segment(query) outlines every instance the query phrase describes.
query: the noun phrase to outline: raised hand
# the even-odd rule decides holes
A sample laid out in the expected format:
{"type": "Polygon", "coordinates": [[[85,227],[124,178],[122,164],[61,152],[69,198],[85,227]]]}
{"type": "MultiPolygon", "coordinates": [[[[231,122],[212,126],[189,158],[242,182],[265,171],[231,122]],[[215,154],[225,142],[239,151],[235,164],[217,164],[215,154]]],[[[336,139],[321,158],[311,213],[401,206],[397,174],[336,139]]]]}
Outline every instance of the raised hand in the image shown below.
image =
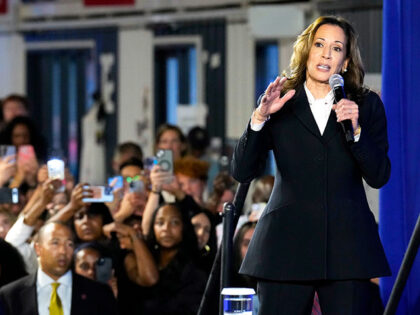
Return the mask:
{"type": "Polygon", "coordinates": [[[293,97],[295,93],[295,90],[291,90],[281,97],[281,93],[284,84],[287,80],[286,76],[282,78],[277,77],[275,81],[269,84],[261,101],[252,118],[254,123],[260,123],[266,120],[268,116],[278,111],[283,107],[285,103],[293,97]]]}

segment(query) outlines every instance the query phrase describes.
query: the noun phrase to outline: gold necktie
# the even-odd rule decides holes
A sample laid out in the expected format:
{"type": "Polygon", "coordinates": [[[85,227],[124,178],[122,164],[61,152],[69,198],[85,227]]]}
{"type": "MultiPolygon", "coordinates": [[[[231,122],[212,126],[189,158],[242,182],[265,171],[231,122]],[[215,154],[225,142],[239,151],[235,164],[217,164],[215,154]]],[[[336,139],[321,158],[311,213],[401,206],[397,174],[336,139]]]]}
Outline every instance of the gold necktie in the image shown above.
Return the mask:
{"type": "Polygon", "coordinates": [[[53,289],[52,290],[51,298],[49,307],[50,315],[63,315],[63,309],[61,300],[58,294],[57,293],[57,289],[60,284],[60,283],[55,282],[51,284],[53,289]]]}

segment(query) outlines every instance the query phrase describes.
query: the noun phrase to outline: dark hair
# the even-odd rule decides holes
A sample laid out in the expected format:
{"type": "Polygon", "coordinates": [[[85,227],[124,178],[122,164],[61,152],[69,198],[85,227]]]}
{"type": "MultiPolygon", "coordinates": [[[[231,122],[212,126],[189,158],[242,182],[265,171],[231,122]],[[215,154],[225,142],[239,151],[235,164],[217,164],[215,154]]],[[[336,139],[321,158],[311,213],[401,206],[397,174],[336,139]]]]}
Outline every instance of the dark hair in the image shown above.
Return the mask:
{"type": "Polygon", "coordinates": [[[210,232],[209,239],[207,243],[207,248],[205,247],[200,250],[200,256],[198,262],[199,265],[205,272],[210,273],[217,251],[217,244],[216,227],[217,223],[216,218],[211,212],[206,209],[201,208],[192,216],[194,217],[200,214],[204,214],[209,219],[210,223],[210,232]]]}
{"type": "MultiPolygon", "coordinates": [[[[91,203],[89,207],[86,208],[86,212],[90,212],[91,213],[100,215],[102,219],[102,225],[105,225],[113,222],[114,221],[109,209],[104,203],[91,203]]],[[[73,215],[73,217],[71,221],[71,228],[74,233],[76,236],[76,244],[80,244],[83,243],[77,234],[76,231],[74,224],[75,219],[73,215]]]]}
{"type": "Polygon", "coordinates": [[[133,142],[125,142],[120,144],[119,144],[116,149],[114,156],[114,159],[118,158],[118,156],[126,153],[130,153],[136,158],[140,160],[143,160],[143,152],[141,146],[133,142]]]}
{"type": "Polygon", "coordinates": [[[235,189],[236,183],[232,176],[226,171],[220,171],[216,176],[213,181],[213,190],[210,195],[207,201],[206,206],[210,211],[214,213],[217,211],[217,207],[219,203],[221,198],[226,190],[230,190],[235,196],[235,189]]]}
{"type": "MultiPolygon", "coordinates": [[[[176,132],[181,142],[181,143],[186,144],[187,140],[181,129],[178,126],[164,123],[166,124],[164,124],[160,125],[157,131],[155,141],[155,152],[157,149],[157,147],[161,137],[167,131],[172,131],[176,132]]],[[[186,152],[186,147],[182,153],[181,151],[181,156],[184,156],[186,152]]]]}
{"type": "Polygon", "coordinates": [[[42,135],[38,131],[35,125],[33,120],[29,117],[23,116],[16,117],[8,123],[3,131],[0,136],[0,143],[3,144],[12,145],[12,137],[13,131],[17,125],[25,125],[28,129],[30,137],[30,143],[34,148],[38,160],[44,161],[47,157],[47,147],[46,142],[42,135]]]}
{"type": "Polygon", "coordinates": [[[350,23],[345,19],[341,17],[331,16],[322,16],[318,18],[300,34],[294,44],[293,51],[289,67],[290,73],[284,87],[282,94],[287,92],[288,90],[297,88],[299,85],[303,84],[306,79],[306,66],[310,50],[312,46],[316,32],[321,26],[326,24],[339,26],[344,31],[347,41],[346,46],[346,56],[349,60],[347,67],[347,72],[341,73],[345,82],[345,88],[349,97],[353,99],[357,99],[367,91],[363,86],[364,77],[365,73],[357,41],[358,35],[350,23]]]}
{"type": "MultiPolygon", "coordinates": [[[[181,209],[180,203],[164,203],[159,206],[153,213],[148,235],[146,237],[146,241],[151,252],[154,257],[155,261],[159,260],[160,247],[156,240],[156,236],[154,232],[154,226],[157,214],[161,208],[168,206],[172,207],[178,211],[181,216],[183,225],[182,232],[182,240],[179,246],[178,252],[174,259],[173,258],[175,264],[184,263],[191,259],[195,262],[199,256],[198,243],[196,235],[190,219],[185,209],[181,209]]],[[[171,261],[170,265],[173,263],[171,261]]]]}
{"type": "Polygon", "coordinates": [[[198,151],[202,153],[204,153],[205,149],[209,146],[210,142],[209,134],[208,134],[207,130],[199,126],[196,126],[191,129],[188,133],[187,138],[189,146],[191,151],[198,151]]]}
{"type": "Polygon", "coordinates": [[[0,116],[2,120],[4,119],[3,114],[3,109],[4,105],[8,102],[14,102],[21,103],[25,109],[29,112],[30,107],[30,103],[28,98],[26,96],[18,94],[11,94],[2,99],[0,103],[1,107],[0,116]]]}
{"type": "Polygon", "coordinates": [[[252,222],[248,221],[242,225],[236,233],[233,243],[233,251],[234,267],[234,271],[233,280],[234,286],[240,286],[251,287],[256,288],[256,281],[248,276],[242,275],[238,273],[243,260],[241,256],[241,244],[243,240],[246,233],[251,229],[256,227],[257,222],[252,222]]]}
{"type": "Polygon", "coordinates": [[[23,258],[16,248],[4,240],[0,238],[0,288],[5,285],[14,281],[26,275],[27,275],[23,258]]]}
{"type": "Polygon", "coordinates": [[[143,161],[135,157],[133,157],[129,159],[121,164],[119,168],[120,172],[121,172],[122,169],[128,166],[136,166],[143,170],[144,166],[143,161]]]}

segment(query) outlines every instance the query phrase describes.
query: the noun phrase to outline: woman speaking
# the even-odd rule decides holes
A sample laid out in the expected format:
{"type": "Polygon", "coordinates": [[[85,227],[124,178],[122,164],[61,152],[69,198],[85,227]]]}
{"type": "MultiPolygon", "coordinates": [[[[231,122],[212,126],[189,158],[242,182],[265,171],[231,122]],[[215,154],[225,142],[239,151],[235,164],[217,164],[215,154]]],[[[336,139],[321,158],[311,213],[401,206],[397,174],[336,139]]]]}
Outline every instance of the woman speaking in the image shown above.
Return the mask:
{"type": "Polygon", "coordinates": [[[318,293],[322,314],[369,314],[369,279],[391,274],[378,234],[374,217],[369,208],[364,189],[362,179],[375,188],[380,188],[388,181],[390,174],[386,120],[384,107],[378,95],[363,86],[364,72],[357,42],[357,36],[352,26],[344,18],[327,16],[319,18],[298,36],[291,59],[289,77],[278,78],[268,86],[251,118],[246,130],[236,146],[232,163],[233,176],[240,182],[249,182],[264,169],[268,151],[273,150],[277,169],[275,184],[271,197],[258,223],[240,272],[257,278],[260,303],[260,314],[310,314],[315,291],[318,293]],[[336,73],[343,77],[346,97],[335,103],[334,92],[329,83],[329,78],[336,73]],[[350,126],[354,139],[348,141],[342,127],[345,123],[350,126]]]}

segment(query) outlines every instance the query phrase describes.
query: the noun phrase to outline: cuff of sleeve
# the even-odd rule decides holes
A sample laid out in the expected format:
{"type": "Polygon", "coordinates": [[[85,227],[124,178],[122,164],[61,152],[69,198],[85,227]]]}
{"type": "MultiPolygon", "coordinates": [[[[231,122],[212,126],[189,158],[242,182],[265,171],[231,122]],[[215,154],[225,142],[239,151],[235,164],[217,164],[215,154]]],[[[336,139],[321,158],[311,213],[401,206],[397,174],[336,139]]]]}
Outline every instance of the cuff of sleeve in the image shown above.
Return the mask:
{"type": "Polygon", "coordinates": [[[356,130],[354,136],[354,142],[358,142],[360,138],[361,132],[361,127],[359,126],[356,130]]]}
{"type": "Polygon", "coordinates": [[[253,124],[252,121],[252,119],[250,125],[251,130],[256,131],[260,131],[263,127],[265,124],[265,122],[264,122],[257,124],[253,124]]]}

